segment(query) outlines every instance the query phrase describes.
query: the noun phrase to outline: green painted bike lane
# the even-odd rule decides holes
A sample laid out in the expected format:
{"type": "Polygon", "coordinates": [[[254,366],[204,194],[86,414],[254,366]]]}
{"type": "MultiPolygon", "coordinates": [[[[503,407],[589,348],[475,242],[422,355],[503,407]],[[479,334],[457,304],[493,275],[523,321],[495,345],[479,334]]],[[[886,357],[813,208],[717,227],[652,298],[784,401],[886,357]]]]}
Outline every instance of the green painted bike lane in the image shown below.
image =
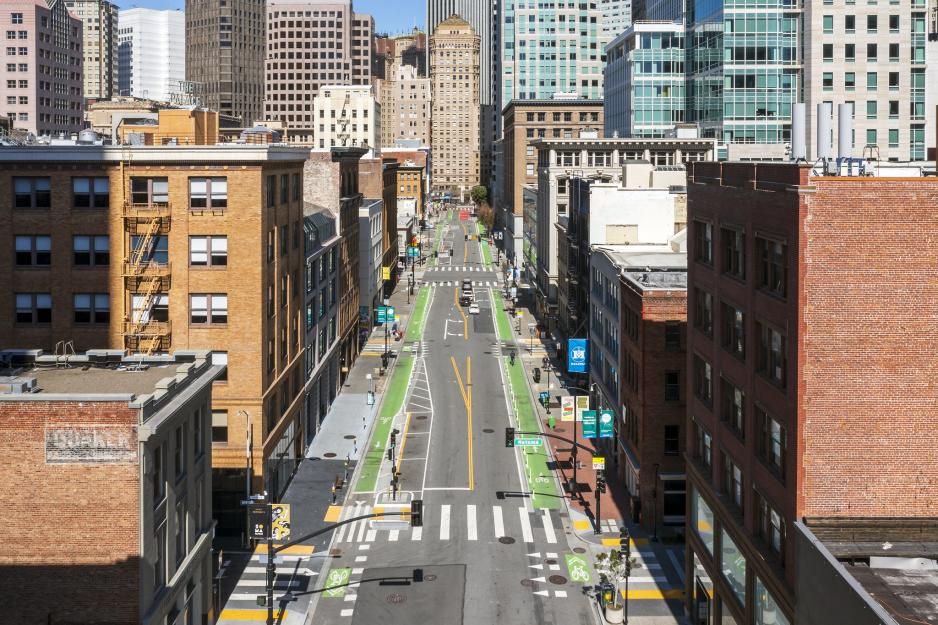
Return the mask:
{"type": "Polygon", "coordinates": [[[374,492],[376,486],[378,475],[385,452],[393,419],[401,409],[407,392],[414,363],[414,356],[398,356],[391,378],[388,382],[376,425],[373,429],[368,448],[363,451],[362,465],[355,488],[356,493],[374,492]]]}
{"type": "MultiPolygon", "coordinates": [[[[525,466],[524,474],[528,482],[528,489],[532,494],[532,504],[537,509],[561,509],[563,496],[558,490],[554,475],[547,465],[549,459],[546,439],[538,437],[542,444],[535,447],[522,447],[521,451],[525,466]]],[[[513,399],[518,429],[522,431],[541,431],[536,409],[532,401],[526,379],[526,375],[520,358],[516,358],[515,364],[511,364],[510,359],[506,357],[503,364],[507,373],[513,399]]],[[[511,322],[504,308],[500,293],[493,291],[493,300],[496,312],[496,330],[499,340],[509,340],[512,335],[511,322]]]]}
{"type": "Polygon", "coordinates": [[[410,318],[405,335],[405,342],[419,341],[422,337],[427,317],[427,310],[430,293],[430,287],[424,286],[419,289],[416,300],[414,310],[410,318]]]}
{"type": "Polygon", "coordinates": [[[481,246],[483,262],[486,267],[492,264],[492,257],[488,242],[486,241],[481,241],[480,246],[481,246]]]}

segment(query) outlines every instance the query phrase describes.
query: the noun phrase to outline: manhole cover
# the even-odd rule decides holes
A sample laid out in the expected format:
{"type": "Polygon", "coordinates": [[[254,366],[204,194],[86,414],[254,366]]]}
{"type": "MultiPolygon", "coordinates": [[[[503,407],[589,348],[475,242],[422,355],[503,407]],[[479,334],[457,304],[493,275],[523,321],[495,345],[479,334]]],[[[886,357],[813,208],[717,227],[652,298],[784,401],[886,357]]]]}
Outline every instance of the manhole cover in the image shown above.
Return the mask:
{"type": "Polygon", "coordinates": [[[510,545],[508,544],[513,544],[516,542],[514,538],[505,536],[503,536],[498,539],[501,544],[510,545]]]}
{"type": "Polygon", "coordinates": [[[581,547],[577,547],[573,549],[574,552],[580,554],[584,553],[587,551],[583,548],[581,547]]]}
{"type": "Polygon", "coordinates": [[[336,453],[332,452],[327,452],[323,454],[323,457],[328,458],[334,458],[338,455],[336,453]]]}
{"type": "Polygon", "coordinates": [[[555,559],[547,559],[545,562],[550,565],[557,564],[557,560],[555,559]]]}
{"type": "Polygon", "coordinates": [[[427,415],[419,415],[414,418],[417,420],[425,420],[427,419],[427,415]]]}
{"type": "Polygon", "coordinates": [[[354,435],[345,435],[343,438],[347,440],[352,440],[356,439],[356,436],[354,435]]]}
{"type": "Polygon", "coordinates": [[[424,581],[431,582],[436,580],[437,576],[433,574],[426,574],[428,575],[424,575],[424,581]]]}
{"type": "Polygon", "coordinates": [[[489,434],[492,433],[494,433],[494,430],[489,428],[484,428],[482,431],[489,434]]]}
{"type": "Polygon", "coordinates": [[[560,585],[566,584],[568,580],[564,577],[559,575],[553,575],[548,577],[548,581],[553,584],[560,585]]]}
{"type": "Polygon", "coordinates": [[[393,605],[400,604],[404,603],[406,600],[406,596],[400,593],[391,593],[386,598],[386,602],[393,605]]]}
{"type": "Polygon", "coordinates": [[[533,580],[529,579],[522,579],[520,583],[521,583],[522,586],[527,587],[532,587],[534,584],[533,580]]]}

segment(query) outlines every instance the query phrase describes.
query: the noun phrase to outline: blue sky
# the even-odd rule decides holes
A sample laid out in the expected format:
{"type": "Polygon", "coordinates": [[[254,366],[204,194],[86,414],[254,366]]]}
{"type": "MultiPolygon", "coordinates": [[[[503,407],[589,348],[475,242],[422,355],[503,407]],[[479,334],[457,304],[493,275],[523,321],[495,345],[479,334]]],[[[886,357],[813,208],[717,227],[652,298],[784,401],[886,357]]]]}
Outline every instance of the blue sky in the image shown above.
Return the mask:
{"type": "MultiPolygon", "coordinates": [[[[370,13],[375,17],[377,32],[386,32],[395,33],[410,30],[415,24],[423,28],[425,20],[425,0],[353,0],[353,6],[357,12],[370,13]]],[[[144,7],[164,9],[184,8],[184,0],[115,0],[121,8],[144,7]]]]}

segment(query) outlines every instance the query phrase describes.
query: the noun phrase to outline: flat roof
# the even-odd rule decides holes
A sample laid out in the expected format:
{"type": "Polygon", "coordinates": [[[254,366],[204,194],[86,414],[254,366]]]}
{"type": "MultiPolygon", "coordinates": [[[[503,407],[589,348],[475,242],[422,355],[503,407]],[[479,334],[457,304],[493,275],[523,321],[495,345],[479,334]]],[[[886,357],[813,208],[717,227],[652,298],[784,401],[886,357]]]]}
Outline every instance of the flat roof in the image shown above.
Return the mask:
{"type": "Polygon", "coordinates": [[[676,252],[667,244],[632,245],[598,246],[595,251],[602,251],[619,269],[622,277],[642,289],[687,289],[687,252],[676,252]]]}
{"type": "MultiPolygon", "coordinates": [[[[142,395],[154,392],[156,384],[161,379],[175,376],[180,363],[175,362],[164,365],[151,365],[136,369],[131,366],[111,368],[88,366],[78,366],[70,368],[34,367],[20,372],[14,377],[18,379],[35,378],[35,386],[31,395],[39,393],[56,394],[129,394],[142,395]]],[[[9,381],[10,377],[0,377],[0,384],[9,381]]],[[[10,394],[5,397],[16,398],[16,394],[10,394]]]]}
{"type": "Polygon", "coordinates": [[[33,145],[7,147],[0,151],[0,163],[88,162],[142,164],[166,164],[199,162],[212,163],[275,162],[306,161],[310,153],[310,149],[285,145],[227,143],[214,145],[198,146],[180,145],[136,146],[70,145],[63,146],[33,145]]]}
{"type": "Polygon", "coordinates": [[[938,623],[938,569],[921,569],[902,566],[901,562],[896,562],[896,568],[884,568],[873,564],[881,564],[872,559],[869,566],[843,563],[846,569],[868,593],[894,615],[902,615],[900,622],[911,622],[913,618],[922,623],[938,623]]]}

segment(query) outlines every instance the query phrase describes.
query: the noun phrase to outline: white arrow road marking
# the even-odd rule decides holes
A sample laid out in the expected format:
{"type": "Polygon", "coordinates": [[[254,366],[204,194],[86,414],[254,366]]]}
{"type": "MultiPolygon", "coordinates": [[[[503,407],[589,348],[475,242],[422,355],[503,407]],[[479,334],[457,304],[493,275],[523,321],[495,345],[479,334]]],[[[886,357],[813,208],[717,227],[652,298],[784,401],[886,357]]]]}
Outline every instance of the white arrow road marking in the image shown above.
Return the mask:
{"type": "Polygon", "coordinates": [[[305,568],[299,570],[299,574],[307,576],[314,576],[318,575],[318,572],[310,570],[311,569],[305,568]]]}
{"type": "Polygon", "coordinates": [[[533,594],[541,596],[548,597],[549,595],[549,591],[547,590],[542,590],[538,591],[534,591],[533,594]]]}
{"type": "Polygon", "coordinates": [[[540,558],[541,556],[540,552],[535,552],[527,554],[530,557],[540,558]]]}
{"type": "Polygon", "coordinates": [[[529,565],[529,568],[538,569],[538,570],[542,570],[544,569],[544,565],[542,564],[531,564],[533,565],[529,565]]]}
{"type": "Polygon", "coordinates": [[[534,578],[531,580],[535,582],[546,583],[546,578],[544,577],[540,577],[536,578],[534,578]]]}

